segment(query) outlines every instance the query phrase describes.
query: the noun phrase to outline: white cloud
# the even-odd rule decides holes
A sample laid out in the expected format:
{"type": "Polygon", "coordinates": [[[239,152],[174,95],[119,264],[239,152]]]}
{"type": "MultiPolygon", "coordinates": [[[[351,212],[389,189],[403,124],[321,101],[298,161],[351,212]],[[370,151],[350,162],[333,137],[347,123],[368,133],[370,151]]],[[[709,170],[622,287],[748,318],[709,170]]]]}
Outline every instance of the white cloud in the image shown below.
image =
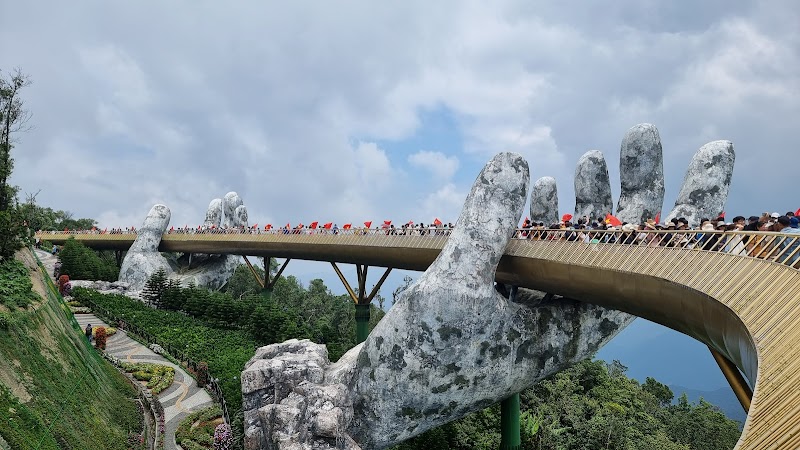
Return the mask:
{"type": "Polygon", "coordinates": [[[424,223],[431,223],[436,217],[445,222],[450,222],[455,223],[460,213],[467,195],[467,190],[459,190],[453,183],[449,183],[437,190],[425,196],[422,202],[422,214],[425,219],[424,223]]]}
{"type": "Polygon", "coordinates": [[[408,160],[410,164],[428,171],[433,175],[436,182],[445,182],[451,179],[458,169],[459,165],[459,159],[455,156],[448,156],[440,152],[428,151],[420,151],[409,156],[408,160]]]}

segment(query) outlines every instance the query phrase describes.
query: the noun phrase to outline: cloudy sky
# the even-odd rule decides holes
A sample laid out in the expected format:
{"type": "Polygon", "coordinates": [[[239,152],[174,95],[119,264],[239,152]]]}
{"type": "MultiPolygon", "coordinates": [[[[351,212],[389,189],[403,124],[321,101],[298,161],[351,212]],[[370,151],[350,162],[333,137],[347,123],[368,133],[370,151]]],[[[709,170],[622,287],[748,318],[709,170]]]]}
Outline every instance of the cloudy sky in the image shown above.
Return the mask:
{"type": "Polygon", "coordinates": [[[248,206],[251,223],[395,221],[455,221],[467,191],[483,164],[496,152],[510,150],[523,154],[530,163],[532,180],[548,175],[557,178],[562,213],[574,209],[573,174],[578,157],[592,148],[605,152],[616,197],[619,193],[619,145],[627,128],[646,121],[659,127],[665,153],[666,211],[673,204],[692,154],[705,143],[717,139],[733,140],[737,159],[727,211],[744,214],[797,209],[798,133],[800,121],[800,6],[794,0],[764,2],[716,0],[694,3],[642,0],[606,2],[461,1],[343,2],[181,1],[108,2],[5,1],[0,4],[0,70],[20,67],[34,82],[22,93],[35,128],[17,139],[13,180],[25,193],[40,190],[38,203],[99,220],[101,227],[138,225],[155,202],[170,206],[173,226],[200,224],[210,200],[236,190],[248,206]]]}

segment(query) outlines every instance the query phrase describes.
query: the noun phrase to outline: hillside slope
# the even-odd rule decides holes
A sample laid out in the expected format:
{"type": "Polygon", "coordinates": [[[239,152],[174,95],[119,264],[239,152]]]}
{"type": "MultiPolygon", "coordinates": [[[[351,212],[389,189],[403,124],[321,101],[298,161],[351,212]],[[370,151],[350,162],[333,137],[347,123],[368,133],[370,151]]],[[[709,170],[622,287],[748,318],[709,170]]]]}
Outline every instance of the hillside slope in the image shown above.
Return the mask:
{"type": "Polygon", "coordinates": [[[0,312],[5,319],[0,322],[0,437],[0,445],[13,449],[127,449],[128,433],[141,431],[141,415],[135,401],[136,391],[115,368],[104,360],[89,346],[77,325],[52,293],[48,297],[48,288],[32,254],[27,249],[18,253],[17,258],[31,273],[27,280],[15,276],[5,262],[0,268],[0,281],[5,287],[0,294],[0,312]],[[14,307],[14,296],[26,296],[25,288],[38,293],[38,299],[26,308],[14,307]]]}

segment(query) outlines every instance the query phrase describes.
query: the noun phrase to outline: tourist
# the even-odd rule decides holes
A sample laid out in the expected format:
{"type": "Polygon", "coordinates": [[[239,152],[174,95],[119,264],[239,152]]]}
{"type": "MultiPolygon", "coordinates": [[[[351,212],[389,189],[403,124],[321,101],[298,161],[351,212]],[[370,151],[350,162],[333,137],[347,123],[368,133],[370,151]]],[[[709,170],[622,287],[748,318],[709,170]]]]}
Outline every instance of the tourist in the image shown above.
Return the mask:
{"type": "Polygon", "coordinates": [[[90,342],[92,341],[92,332],[93,332],[91,324],[87,324],[86,328],[85,329],[85,335],[89,343],[90,342]]]}
{"type": "Polygon", "coordinates": [[[785,237],[780,241],[776,258],[777,261],[791,266],[796,268],[800,268],[800,264],[797,263],[800,258],[800,229],[791,227],[791,219],[787,216],[779,216],[777,219],[776,228],[778,232],[789,234],[790,236],[785,237]]]}

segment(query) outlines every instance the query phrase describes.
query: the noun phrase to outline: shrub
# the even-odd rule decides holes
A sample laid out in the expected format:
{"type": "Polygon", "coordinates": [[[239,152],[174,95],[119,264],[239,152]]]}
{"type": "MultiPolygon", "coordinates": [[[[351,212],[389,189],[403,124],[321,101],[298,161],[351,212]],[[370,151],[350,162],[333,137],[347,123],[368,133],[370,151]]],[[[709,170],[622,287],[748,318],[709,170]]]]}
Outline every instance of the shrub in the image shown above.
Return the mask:
{"type": "Polygon", "coordinates": [[[23,263],[14,259],[0,262],[0,305],[4,305],[13,311],[16,307],[25,308],[40,297],[32,291],[32,285],[29,273],[27,269],[23,263]]]}
{"type": "Polygon", "coordinates": [[[196,375],[198,387],[203,387],[207,385],[209,381],[209,373],[208,364],[202,360],[197,366],[197,370],[196,375]]]}
{"type": "Polygon", "coordinates": [[[137,371],[132,374],[134,378],[140,381],[148,381],[153,377],[153,373],[146,371],[137,371]]]}
{"type": "Polygon", "coordinates": [[[105,327],[100,326],[93,329],[94,333],[95,341],[95,347],[102,350],[106,350],[106,340],[107,336],[105,327]]]}
{"type": "MultiPolygon", "coordinates": [[[[70,281],[69,275],[63,274],[65,275],[60,275],[58,279],[58,285],[59,293],[63,296],[68,295],[64,292],[67,288],[67,284],[69,284],[69,279],[70,281]]],[[[70,285],[70,289],[71,291],[71,287],[70,285]]]]}

